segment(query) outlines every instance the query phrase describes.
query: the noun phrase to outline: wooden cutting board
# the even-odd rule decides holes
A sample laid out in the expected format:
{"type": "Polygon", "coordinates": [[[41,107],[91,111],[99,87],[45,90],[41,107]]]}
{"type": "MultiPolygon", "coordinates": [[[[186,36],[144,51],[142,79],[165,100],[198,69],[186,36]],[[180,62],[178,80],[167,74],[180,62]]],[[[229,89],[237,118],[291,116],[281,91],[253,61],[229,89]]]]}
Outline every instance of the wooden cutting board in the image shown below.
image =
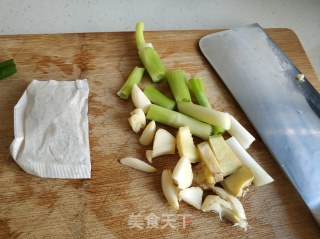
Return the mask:
{"type": "MultiPolygon", "coordinates": [[[[245,209],[250,227],[245,232],[226,221],[222,221],[213,213],[203,213],[182,202],[177,212],[168,205],[161,191],[160,180],[162,169],[173,168],[178,159],[178,155],[164,156],[154,159],[153,165],[158,169],[158,173],[148,174],[120,165],[117,160],[126,156],[133,156],[145,160],[145,150],[151,148],[141,146],[138,142],[139,136],[130,129],[127,119],[133,107],[131,101],[121,100],[116,94],[134,67],[140,64],[137,54],[133,32],[41,35],[0,36],[0,60],[14,58],[17,65],[18,73],[0,82],[0,210],[0,238],[196,238],[320,238],[320,231],[307,208],[238,106],[217,75],[211,68],[199,51],[198,42],[201,37],[216,30],[204,31],[173,31],[145,32],[146,40],[153,43],[168,69],[183,69],[191,76],[198,76],[203,78],[211,102],[215,109],[229,112],[237,118],[257,139],[248,151],[271,175],[276,180],[272,184],[261,187],[253,187],[246,197],[241,200],[245,209]],[[90,144],[91,148],[92,178],[87,180],[47,179],[36,177],[23,172],[10,156],[9,147],[13,139],[13,108],[32,79],[73,80],[87,78],[90,86],[89,109],[90,144]]],[[[305,53],[296,35],[289,29],[269,29],[268,32],[319,91],[320,85],[305,53]]],[[[142,88],[151,81],[146,75],[141,84],[142,88]]],[[[168,87],[164,81],[159,87],[165,91],[168,87]]],[[[158,125],[171,131],[175,135],[177,131],[158,125]]]]}

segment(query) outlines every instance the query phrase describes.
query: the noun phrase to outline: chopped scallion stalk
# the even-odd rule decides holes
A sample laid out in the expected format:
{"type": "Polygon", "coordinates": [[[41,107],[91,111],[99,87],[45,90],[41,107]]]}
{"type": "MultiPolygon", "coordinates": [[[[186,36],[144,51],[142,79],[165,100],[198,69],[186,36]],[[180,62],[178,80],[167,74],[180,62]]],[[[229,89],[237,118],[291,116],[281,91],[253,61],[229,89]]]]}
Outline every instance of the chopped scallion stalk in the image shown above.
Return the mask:
{"type": "Polygon", "coordinates": [[[14,64],[10,65],[9,65],[1,69],[0,70],[0,80],[1,80],[17,72],[16,67],[16,65],[14,64]]]}
{"type": "Polygon", "coordinates": [[[143,68],[135,67],[125,83],[117,94],[123,99],[127,99],[130,97],[133,85],[136,84],[138,84],[141,80],[145,69],[143,68]]]}
{"type": "Polygon", "coordinates": [[[136,25],[135,35],[137,47],[139,48],[140,45],[145,44],[144,33],[143,35],[144,27],[144,23],[142,22],[138,22],[136,25]]]}
{"type": "Polygon", "coordinates": [[[148,97],[151,102],[155,104],[171,110],[173,110],[174,109],[176,105],[175,101],[171,99],[155,88],[151,85],[148,85],[144,90],[144,94],[148,97]]]}
{"type": "Polygon", "coordinates": [[[4,68],[11,65],[15,65],[14,60],[12,59],[8,59],[10,60],[7,60],[3,62],[0,63],[0,69],[4,68]]]}
{"type": "MultiPolygon", "coordinates": [[[[205,88],[204,87],[202,79],[197,77],[192,77],[189,81],[191,88],[196,98],[198,104],[200,105],[211,109],[212,107],[208,99],[205,88]]],[[[225,133],[223,132],[225,131],[223,128],[213,125],[213,135],[225,133]]]]}
{"type": "Polygon", "coordinates": [[[149,47],[144,47],[146,48],[142,48],[138,51],[140,59],[147,70],[153,82],[159,82],[165,77],[166,73],[166,69],[157,53],[154,49],[149,47]]]}
{"type": "Polygon", "coordinates": [[[138,46],[138,51],[142,50],[144,48],[153,48],[153,47],[152,43],[145,43],[138,46]]]}
{"type": "Polygon", "coordinates": [[[213,129],[212,133],[213,135],[222,134],[225,132],[225,129],[222,128],[214,125],[212,125],[212,129],[213,129]]]}
{"type": "Polygon", "coordinates": [[[194,94],[196,98],[198,104],[205,107],[210,108],[212,108],[207,96],[203,83],[202,79],[197,77],[192,77],[189,81],[192,91],[194,94]]]}
{"type": "Polygon", "coordinates": [[[185,115],[175,111],[170,110],[160,106],[152,104],[150,107],[146,117],[147,117],[148,120],[153,120],[160,123],[176,128],[182,127],[185,126],[189,126],[189,128],[192,134],[207,141],[212,132],[212,128],[211,125],[205,123],[185,115]]]}
{"type": "Polygon", "coordinates": [[[191,98],[189,90],[187,85],[185,73],[183,70],[175,70],[167,72],[166,78],[168,82],[172,93],[177,103],[182,102],[191,102],[191,98]]]}
{"type": "Polygon", "coordinates": [[[231,117],[231,126],[228,132],[231,136],[234,136],[244,149],[247,149],[255,139],[236,119],[232,116],[231,117]]]}
{"type": "Polygon", "coordinates": [[[144,23],[142,22],[138,22],[136,26],[136,30],[135,34],[139,57],[150,76],[153,82],[158,82],[162,80],[165,76],[166,72],[167,71],[160,58],[158,54],[153,48],[152,44],[148,43],[145,43],[144,34],[143,35],[144,27],[144,23]]]}
{"type": "Polygon", "coordinates": [[[204,122],[227,130],[230,128],[231,122],[230,115],[227,113],[222,112],[218,111],[198,105],[192,103],[182,102],[178,102],[178,106],[179,112],[180,112],[191,117],[204,122]]]}
{"type": "Polygon", "coordinates": [[[253,183],[257,186],[262,186],[270,183],[274,181],[274,179],[256,162],[240,144],[236,139],[235,137],[232,137],[228,139],[227,138],[226,142],[241,161],[244,164],[248,166],[251,170],[254,176],[253,183]]]}

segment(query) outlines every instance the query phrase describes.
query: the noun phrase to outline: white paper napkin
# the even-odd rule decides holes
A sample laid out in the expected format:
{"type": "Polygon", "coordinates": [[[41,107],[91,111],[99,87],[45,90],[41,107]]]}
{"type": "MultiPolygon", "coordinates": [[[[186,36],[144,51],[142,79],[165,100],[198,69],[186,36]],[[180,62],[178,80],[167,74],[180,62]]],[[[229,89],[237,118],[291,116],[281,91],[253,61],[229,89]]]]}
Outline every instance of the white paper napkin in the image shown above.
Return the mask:
{"type": "Polygon", "coordinates": [[[33,175],[49,178],[91,178],[91,170],[88,125],[88,99],[89,89],[87,80],[65,81],[57,81],[53,80],[43,81],[33,80],[29,85],[15,107],[14,108],[14,139],[10,147],[10,151],[13,158],[20,167],[26,172],[33,175]]]}

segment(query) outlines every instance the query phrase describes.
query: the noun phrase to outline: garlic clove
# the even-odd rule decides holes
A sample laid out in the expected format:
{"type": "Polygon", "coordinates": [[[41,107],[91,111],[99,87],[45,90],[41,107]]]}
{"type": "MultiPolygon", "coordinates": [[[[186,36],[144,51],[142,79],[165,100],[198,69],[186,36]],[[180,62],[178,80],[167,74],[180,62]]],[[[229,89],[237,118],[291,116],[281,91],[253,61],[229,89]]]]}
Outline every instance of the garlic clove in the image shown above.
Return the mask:
{"type": "Polygon", "coordinates": [[[141,108],[145,114],[146,113],[147,113],[150,106],[151,106],[151,102],[143,92],[137,85],[138,84],[134,84],[132,88],[131,95],[132,101],[134,105],[137,108],[141,108]]]}
{"type": "Polygon", "coordinates": [[[191,186],[193,179],[192,165],[191,164],[189,159],[185,157],[181,157],[174,169],[172,175],[174,184],[180,189],[185,189],[191,186]]]}
{"type": "Polygon", "coordinates": [[[178,192],[176,187],[175,187],[173,183],[171,170],[166,169],[162,172],[161,181],[162,190],[164,194],[164,195],[168,202],[174,209],[178,210],[179,208],[179,204],[177,192],[178,192]]]}
{"type": "Polygon", "coordinates": [[[149,162],[152,163],[153,155],[153,151],[151,150],[146,150],[146,157],[149,162]]]}
{"type": "Polygon", "coordinates": [[[188,126],[184,126],[179,128],[176,138],[178,152],[180,157],[184,157],[183,156],[187,157],[190,161],[191,163],[195,163],[199,161],[199,155],[196,147],[193,140],[192,135],[188,126]]]}
{"type": "Polygon", "coordinates": [[[138,170],[151,173],[152,172],[156,172],[157,170],[157,169],[141,160],[133,157],[126,157],[121,159],[120,158],[120,163],[127,166],[134,168],[138,170]]]}
{"type": "Polygon", "coordinates": [[[156,130],[156,125],[155,121],[152,120],[145,128],[141,135],[139,139],[139,143],[145,146],[147,146],[151,144],[154,138],[156,130]]]}
{"type": "Polygon", "coordinates": [[[146,126],[146,117],[142,109],[138,108],[131,112],[130,115],[131,115],[128,120],[131,127],[133,131],[137,133],[143,128],[146,126]]]}
{"type": "Polygon", "coordinates": [[[166,130],[162,129],[158,129],[155,134],[155,135],[153,143],[153,152],[152,156],[153,158],[158,156],[170,154],[175,154],[176,141],[174,136],[166,130]]]}
{"type": "Polygon", "coordinates": [[[180,194],[179,194],[182,200],[195,208],[200,210],[201,208],[202,201],[203,191],[201,188],[197,187],[189,187],[191,188],[187,188],[180,191],[180,194]]]}

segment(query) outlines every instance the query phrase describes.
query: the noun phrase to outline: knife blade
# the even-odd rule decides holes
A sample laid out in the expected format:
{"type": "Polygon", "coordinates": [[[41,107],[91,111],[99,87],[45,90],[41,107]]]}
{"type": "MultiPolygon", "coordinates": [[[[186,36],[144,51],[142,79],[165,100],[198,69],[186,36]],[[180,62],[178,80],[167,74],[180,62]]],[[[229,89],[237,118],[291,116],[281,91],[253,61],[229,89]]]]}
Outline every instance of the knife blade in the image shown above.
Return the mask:
{"type": "Polygon", "coordinates": [[[306,78],[297,81],[297,75],[301,73],[288,57],[267,34],[259,24],[252,24],[203,36],[199,42],[200,49],[211,65],[216,71],[224,83],[236,100],[258,133],[269,150],[292,183],[310,210],[316,221],[320,226],[320,97],[319,93],[306,78]]]}

